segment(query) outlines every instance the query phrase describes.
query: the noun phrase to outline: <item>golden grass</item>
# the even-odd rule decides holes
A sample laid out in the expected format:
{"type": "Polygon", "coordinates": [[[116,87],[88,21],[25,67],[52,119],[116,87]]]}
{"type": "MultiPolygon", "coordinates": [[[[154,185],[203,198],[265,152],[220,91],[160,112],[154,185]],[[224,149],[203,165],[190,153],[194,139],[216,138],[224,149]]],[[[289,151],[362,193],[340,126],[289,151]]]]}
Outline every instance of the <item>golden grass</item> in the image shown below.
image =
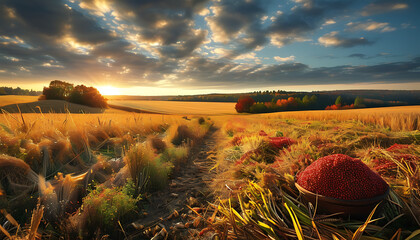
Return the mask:
{"type": "Polygon", "coordinates": [[[420,106],[405,106],[401,107],[372,108],[358,109],[340,110],[330,111],[332,110],[324,111],[316,111],[294,112],[288,112],[272,114],[270,117],[287,118],[293,118],[305,120],[329,120],[334,119],[340,121],[352,120],[359,121],[366,124],[374,124],[383,127],[389,127],[390,129],[398,131],[403,130],[408,131],[420,129],[420,106]]]}
{"type": "Polygon", "coordinates": [[[14,113],[7,113],[0,115],[0,122],[10,130],[27,139],[31,139],[35,142],[41,141],[41,138],[53,138],[56,136],[67,137],[69,132],[75,131],[81,134],[79,138],[83,137],[88,133],[92,133],[99,136],[101,130],[106,130],[108,135],[115,135],[122,136],[130,132],[133,134],[146,134],[163,124],[168,124],[185,122],[180,116],[173,116],[153,114],[121,113],[106,113],[100,114],[75,114],[53,113],[45,113],[41,114],[35,113],[20,114],[14,113]],[[27,125],[27,132],[23,133],[18,133],[17,129],[21,129],[23,124],[27,125]]]}
{"type": "Polygon", "coordinates": [[[50,113],[48,112],[57,113],[65,113],[69,112],[74,113],[102,113],[107,109],[95,108],[86,106],[78,104],[71,103],[61,100],[44,100],[40,101],[26,103],[23,103],[7,105],[0,108],[10,113],[16,113],[20,112],[25,113],[50,113]]]}
{"type": "Polygon", "coordinates": [[[329,120],[335,120],[342,121],[353,120],[361,122],[365,124],[371,124],[397,131],[403,130],[405,131],[420,130],[420,106],[403,106],[399,107],[373,108],[360,109],[338,110],[305,111],[285,112],[249,116],[252,118],[262,119],[266,118],[270,119],[274,118],[289,119],[312,120],[324,121],[329,120]]]}
{"type": "Polygon", "coordinates": [[[0,106],[4,106],[12,104],[16,104],[33,102],[38,100],[38,96],[31,96],[13,95],[2,95],[4,96],[0,96],[0,106]]]}
{"type": "Polygon", "coordinates": [[[120,106],[128,107],[151,112],[170,114],[203,115],[213,115],[236,114],[235,103],[231,103],[207,102],[193,102],[171,101],[154,101],[132,100],[112,100],[107,103],[120,106]]]}

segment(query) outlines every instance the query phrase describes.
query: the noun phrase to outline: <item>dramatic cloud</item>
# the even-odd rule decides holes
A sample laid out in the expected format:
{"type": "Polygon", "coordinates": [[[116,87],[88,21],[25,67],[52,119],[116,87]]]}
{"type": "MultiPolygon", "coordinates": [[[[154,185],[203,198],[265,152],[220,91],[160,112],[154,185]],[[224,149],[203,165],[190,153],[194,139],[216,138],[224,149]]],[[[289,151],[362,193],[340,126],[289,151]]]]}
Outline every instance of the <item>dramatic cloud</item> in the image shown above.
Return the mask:
{"type": "Polygon", "coordinates": [[[190,61],[187,68],[182,71],[184,79],[202,79],[199,81],[192,81],[188,82],[188,86],[193,87],[216,87],[223,83],[225,79],[229,79],[230,86],[239,87],[257,87],[263,84],[270,86],[281,85],[302,85],[314,83],[321,84],[337,84],[378,82],[387,83],[393,83],[396,77],[400,75],[400,82],[418,82],[418,72],[420,69],[420,58],[416,58],[406,62],[399,62],[380,64],[369,66],[364,65],[356,66],[345,65],[341,66],[331,67],[310,68],[308,65],[300,63],[286,63],[270,65],[262,65],[252,66],[240,64],[228,63],[201,58],[197,58],[190,61]]]}
{"type": "Polygon", "coordinates": [[[357,38],[351,38],[340,36],[338,32],[334,30],[334,32],[329,33],[322,36],[318,38],[318,42],[322,45],[326,47],[342,47],[347,48],[354,47],[360,45],[369,45],[373,43],[374,42],[369,41],[363,37],[357,38]]]}
{"type": "Polygon", "coordinates": [[[2,0],[0,4],[0,80],[2,84],[44,82],[56,79],[99,85],[109,83],[122,87],[139,86],[208,89],[225,89],[307,84],[354,83],[362,81],[367,82],[419,82],[419,58],[412,58],[420,55],[416,43],[420,40],[416,30],[419,19],[415,2],[391,1],[315,0],[300,0],[281,2],[273,0],[153,0],[2,0]],[[392,15],[395,11],[407,13],[404,17],[392,15]],[[360,59],[365,65],[353,64],[360,59]],[[381,34],[393,30],[393,34],[381,34]]]}
{"type": "Polygon", "coordinates": [[[191,0],[167,1],[159,0],[150,2],[146,1],[116,0],[83,0],[81,6],[94,12],[94,13],[101,12],[105,14],[113,13],[119,19],[134,24],[133,29],[138,35],[138,41],[149,43],[163,47],[158,51],[164,57],[181,58],[189,55],[202,44],[207,34],[205,30],[194,29],[194,23],[193,19],[194,15],[203,11],[205,4],[208,0],[191,0]]]}
{"type": "Polygon", "coordinates": [[[351,1],[344,1],[338,0],[334,1],[313,1],[309,0],[307,1],[297,1],[304,3],[301,5],[297,5],[288,13],[280,13],[275,19],[270,29],[271,43],[279,47],[295,42],[307,41],[307,35],[320,27],[324,23],[330,21],[329,24],[332,24],[331,20],[327,19],[330,14],[339,12],[351,3],[351,1]]]}
{"type": "Polygon", "coordinates": [[[265,8],[269,1],[265,0],[250,0],[246,1],[236,0],[231,1],[221,1],[216,3],[211,8],[213,15],[205,17],[212,32],[212,38],[215,42],[228,43],[232,42],[236,43],[235,52],[232,54],[236,55],[256,48],[265,44],[267,41],[265,30],[263,29],[261,20],[266,12],[265,8]]]}

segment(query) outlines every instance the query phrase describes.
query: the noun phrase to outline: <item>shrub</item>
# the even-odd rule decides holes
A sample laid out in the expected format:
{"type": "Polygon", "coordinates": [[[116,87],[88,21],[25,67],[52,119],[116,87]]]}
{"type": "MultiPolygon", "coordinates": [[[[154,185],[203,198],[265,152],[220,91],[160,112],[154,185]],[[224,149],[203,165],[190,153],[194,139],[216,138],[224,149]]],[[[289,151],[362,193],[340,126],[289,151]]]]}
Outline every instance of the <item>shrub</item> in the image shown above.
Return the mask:
{"type": "Polygon", "coordinates": [[[167,147],[166,143],[163,140],[156,136],[151,136],[153,137],[149,137],[149,141],[151,145],[152,148],[156,150],[157,154],[158,153],[164,152],[167,147]]]}
{"type": "Polygon", "coordinates": [[[250,109],[253,104],[254,106],[255,101],[254,99],[248,96],[243,97],[239,98],[235,106],[236,111],[239,113],[246,112],[250,112],[250,109]]]}
{"type": "Polygon", "coordinates": [[[160,155],[159,160],[161,164],[170,163],[174,166],[176,170],[180,168],[183,164],[185,164],[188,158],[189,153],[189,149],[187,146],[183,145],[182,146],[176,147],[168,148],[160,155]]]}
{"type": "Polygon", "coordinates": [[[195,137],[194,136],[193,132],[185,125],[182,125],[178,126],[174,136],[171,142],[175,145],[178,146],[182,144],[187,142],[189,140],[194,140],[195,137]]]}
{"type": "Polygon", "coordinates": [[[200,125],[205,123],[205,119],[202,117],[201,116],[198,120],[198,122],[200,125]]]}
{"type": "Polygon", "coordinates": [[[152,150],[146,146],[142,144],[136,144],[130,148],[125,157],[124,156],[124,161],[126,162],[130,175],[133,180],[137,194],[141,194],[147,190],[154,191],[160,189],[165,186],[169,175],[173,167],[172,163],[165,163],[161,161],[157,158],[152,150]]]}
{"type": "Polygon", "coordinates": [[[120,229],[118,222],[123,220],[124,217],[129,213],[137,209],[136,204],[139,198],[133,198],[133,182],[129,181],[123,188],[113,187],[115,188],[106,188],[102,186],[98,186],[95,190],[91,191],[83,200],[82,208],[86,217],[85,221],[78,224],[84,231],[82,232],[93,234],[92,230],[95,231],[99,228],[107,233],[114,233],[116,229],[120,229]]]}
{"type": "Polygon", "coordinates": [[[250,108],[249,112],[254,113],[264,113],[268,112],[268,110],[267,106],[263,103],[257,103],[253,105],[250,108]]]}

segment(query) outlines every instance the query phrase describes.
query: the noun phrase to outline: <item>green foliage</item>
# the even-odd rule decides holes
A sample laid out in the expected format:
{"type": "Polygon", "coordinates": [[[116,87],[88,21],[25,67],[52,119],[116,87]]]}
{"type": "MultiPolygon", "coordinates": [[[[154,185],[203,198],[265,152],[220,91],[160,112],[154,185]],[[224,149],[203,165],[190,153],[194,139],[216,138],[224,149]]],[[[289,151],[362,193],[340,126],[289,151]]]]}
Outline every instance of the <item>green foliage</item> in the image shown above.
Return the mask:
{"type": "Polygon", "coordinates": [[[250,108],[250,112],[253,113],[266,113],[268,110],[267,106],[263,103],[257,103],[253,105],[250,108]]]}
{"type": "Polygon", "coordinates": [[[106,232],[112,232],[119,228],[118,225],[118,221],[121,221],[125,215],[137,209],[136,204],[140,198],[133,198],[133,187],[134,185],[132,181],[128,181],[127,185],[121,188],[116,187],[112,188],[107,188],[99,185],[95,190],[91,191],[83,200],[82,210],[90,212],[87,224],[88,229],[96,229],[99,227],[106,232]]]}
{"type": "Polygon", "coordinates": [[[342,98],[343,97],[339,96],[336,98],[335,105],[340,106],[342,105],[342,98]]]}
{"type": "Polygon", "coordinates": [[[137,195],[141,194],[148,190],[149,191],[153,191],[158,190],[166,186],[167,181],[168,177],[172,170],[174,165],[170,162],[166,162],[155,156],[153,150],[149,148],[142,144],[136,144],[130,148],[126,155],[124,159],[129,169],[130,175],[133,180],[135,186],[135,190],[137,195]]]}
{"type": "Polygon", "coordinates": [[[364,103],[364,99],[363,98],[358,96],[358,98],[357,96],[354,102],[354,107],[358,108],[365,107],[364,103]]]}
{"type": "Polygon", "coordinates": [[[305,95],[302,100],[302,103],[306,105],[310,103],[311,99],[308,95],[305,95]]]}
{"type": "Polygon", "coordinates": [[[179,147],[169,148],[164,151],[160,156],[161,161],[164,162],[172,162],[175,164],[179,163],[183,163],[187,160],[189,151],[189,148],[185,146],[181,146],[179,147]]]}
{"type": "Polygon", "coordinates": [[[58,80],[55,80],[50,82],[49,87],[44,87],[43,91],[43,95],[44,95],[46,99],[67,100],[69,96],[73,89],[73,84],[58,80]]]}

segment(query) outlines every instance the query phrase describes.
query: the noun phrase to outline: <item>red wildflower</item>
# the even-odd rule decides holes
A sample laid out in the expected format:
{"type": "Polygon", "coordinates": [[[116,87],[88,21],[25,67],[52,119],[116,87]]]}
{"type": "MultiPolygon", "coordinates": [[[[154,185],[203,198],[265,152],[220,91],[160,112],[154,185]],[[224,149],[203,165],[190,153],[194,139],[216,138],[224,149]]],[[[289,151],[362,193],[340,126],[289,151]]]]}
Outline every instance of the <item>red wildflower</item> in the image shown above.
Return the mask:
{"type": "Polygon", "coordinates": [[[320,158],[314,162],[298,175],[297,183],[301,186],[309,191],[330,197],[349,200],[366,199],[374,197],[385,193],[388,187],[386,182],[361,161],[342,154],[336,154],[320,158]]]}
{"type": "Polygon", "coordinates": [[[248,160],[251,156],[255,154],[259,154],[260,152],[260,150],[258,149],[250,151],[249,151],[242,155],[240,159],[236,161],[235,165],[240,165],[244,164],[246,160],[248,160]]]}
{"type": "Polygon", "coordinates": [[[241,144],[243,137],[244,136],[236,136],[229,142],[234,146],[239,146],[241,144]]]}
{"type": "Polygon", "coordinates": [[[272,168],[280,168],[282,165],[284,161],[284,160],[277,158],[276,159],[270,166],[272,168]]]}
{"type": "Polygon", "coordinates": [[[286,137],[270,137],[270,142],[269,140],[270,145],[274,147],[279,149],[290,146],[291,145],[295,143],[296,143],[296,141],[290,138],[286,137]]]}
{"type": "Polygon", "coordinates": [[[263,130],[262,129],[259,133],[259,136],[268,136],[268,134],[263,130]]]}
{"type": "Polygon", "coordinates": [[[390,152],[400,152],[401,150],[405,150],[411,147],[410,145],[406,144],[396,144],[398,143],[395,144],[388,148],[386,150],[390,152]]]}

